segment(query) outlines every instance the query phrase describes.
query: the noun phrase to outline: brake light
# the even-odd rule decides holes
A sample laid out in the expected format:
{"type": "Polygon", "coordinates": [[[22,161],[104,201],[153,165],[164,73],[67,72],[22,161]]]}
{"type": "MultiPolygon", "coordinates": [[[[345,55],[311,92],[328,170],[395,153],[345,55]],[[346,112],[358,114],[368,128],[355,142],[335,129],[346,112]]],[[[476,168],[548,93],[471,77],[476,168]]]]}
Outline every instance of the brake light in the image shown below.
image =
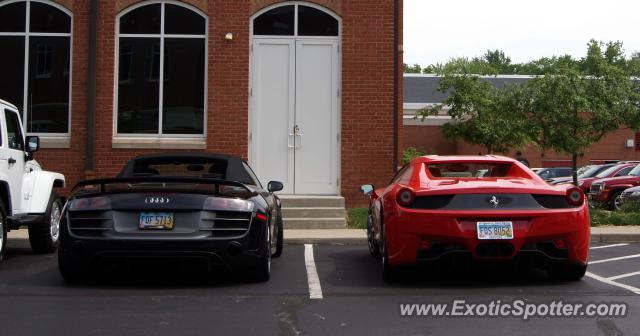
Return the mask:
{"type": "Polygon", "coordinates": [[[404,207],[407,207],[413,204],[415,200],[415,195],[413,191],[411,189],[407,188],[403,188],[398,191],[398,192],[396,196],[396,200],[398,204],[404,207]]]}
{"type": "Polygon", "coordinates": [[[581,189],[577,188],[574,187],[567,190],[566,198],[568,203],[572,205],[577,206],[582,205],[584,201],[584,194],[581,189]]]}
{"type": "Polygon", "coordinates": [[[101,197],[97,197],[81,198],[72,200],[69,205],[69,210],[72,211],[101,210],[106,210],[110,209],[111,205],[111,200],[107,197],[103,196],[101,197]]]}
{"type": "Polygon", "coordinates": [[[256,215],[256,219],[266,222],[267,221],[267,217],[266,215],[261,213],[257,213],[256,215]]]}

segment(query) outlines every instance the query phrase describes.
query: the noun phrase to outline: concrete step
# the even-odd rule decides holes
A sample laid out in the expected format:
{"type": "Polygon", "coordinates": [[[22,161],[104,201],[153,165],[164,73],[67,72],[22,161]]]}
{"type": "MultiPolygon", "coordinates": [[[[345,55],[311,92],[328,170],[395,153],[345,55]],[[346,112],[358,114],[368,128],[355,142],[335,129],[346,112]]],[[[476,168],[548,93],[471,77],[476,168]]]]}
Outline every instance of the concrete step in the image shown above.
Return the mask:
{"type": "Polygon", "coordinates": [[[338,196],[309,196],[287,195],[279,195],[280,200],[281,199],[283,208],[307,208],[311,207],[338,208],[345,208],[345,202],[344,197],[338,196]]]}
{"type": "Polygon", "coordinates": [[[346,210],[342,207],[295,207],[291,208],[282,208],[283,218],[345,218],[346,210]]]}
{"type": "Polygon", "coordinates": [[[289,229],[346,229],[346,220],[343,218],[283,218],[285,231],[289,229]]]}

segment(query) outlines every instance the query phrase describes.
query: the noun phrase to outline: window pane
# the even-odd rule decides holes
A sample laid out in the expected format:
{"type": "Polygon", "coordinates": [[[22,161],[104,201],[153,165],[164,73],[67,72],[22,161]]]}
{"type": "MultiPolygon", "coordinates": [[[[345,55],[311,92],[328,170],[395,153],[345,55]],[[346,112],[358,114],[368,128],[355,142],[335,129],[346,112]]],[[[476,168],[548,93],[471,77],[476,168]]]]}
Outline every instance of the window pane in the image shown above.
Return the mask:
{"type": "Polygon", "coordinates": [[[30,15],[30,31],[33,32],[60,33],[70,33],[71,29],[71,17],[57,8],[43,3],[35,2],[31,2],[30,15]]]}
{"type": "MultiPolygon", "coordinates": [[[[152,38],[120,38],[120,58],[126,57],[121,53],[127,52],[130,58],[130,63],[128,67],[128,73],[119,73],[119,77],[128,78],[127,82],[118,80],[118,104],[117,133],[144,134],[158,134],[159,112],[159,81],[152,75],[159,73],[159,62],[154,62],[154,55],[159,48],[160,39],[152,38]]],[[[120,71],[125,70],[121,66],[120,71]]]]}
{"type": "Polygon", "coordinates": [[[24,98],[24,37],[0,36],[0,62],[0,86],[2,93],[0,94],[2,98],[17,106],[22,112],[22,106],[24,98]]]}
{"type": "Polygon", "coordinates": [[[163,134],[203,134],[204,118],[204,93],[205,59],[205,39],[176,39],[166,38],[165,43],[165,77],[163,95],[163,134]]]}
{"type": "Polygon", "coordinates": [[[298,19],[299,25],[298,34],[302,36],[339,36],[338,21],[330,15],[320,10],[306,6],[299,6],[299,15],[298,19]]]}
{"type": "Polygon", "coordinates": [[[294,35],[294,26],[295,6],[283,6],[281,7],[275,8],[261,15],[254,20],[254,35],[294,35]]]}
{"type": "Polygon", "coordinates": [[[0,32],[25,32],[26,12],[26,2],[19,2],[1,6],[0,7],[0,32]]]}
{"type": "Polygon", "coordinates": [[[201,35],[205,35],[206,31],[205,25],[206,27],[205,19],[195,12],[182,6],[167,4],[165,8],[165,34],[178,34],[201,35]]]}
{"type": "Polygon", "coordinates": [[[70,37],[31,37],[29,44],[29,81],[26,112],[27,132],[42,133],[68,133],[69,96],[69,74],[68,70],[70,45],[69,44],[70,37]]]}
{"type": "Polygon", "coordinates": [[[9,149],[24,150],[24,138],[22,133],[19,119],[16,113],[14,113],[8,110],[5,110],[5,118],[7,130],[8,144],[9,149]]]}
{"type": "Polygon", "coordinates": [[[120,20],[120,33],[125,34],[160,34],[161,12],[161,4],[152,4],[154,5],[149,5],[138,8],[124,15],[120,20]]]}

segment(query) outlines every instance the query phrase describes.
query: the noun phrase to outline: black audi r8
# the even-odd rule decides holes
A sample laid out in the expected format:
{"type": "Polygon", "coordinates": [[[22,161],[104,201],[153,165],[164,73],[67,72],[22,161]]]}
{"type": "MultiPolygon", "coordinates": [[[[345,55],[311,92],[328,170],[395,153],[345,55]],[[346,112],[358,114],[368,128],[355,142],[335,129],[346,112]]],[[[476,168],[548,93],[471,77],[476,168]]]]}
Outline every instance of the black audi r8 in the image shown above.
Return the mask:
{"type": "Polygon", "coordinates": [[[114,261],[120,259],[178,257],[204,259],[213,266],[221,266],[246,275],[255,281],[267,281],[270,277],[270,258],[280,256],[283,249],[283,223],[279,198],[273,193],[282,190],[282,182],[271,181],[265,190],[247,163],[240,158],[226,155],[190,154],[160,154],[141,156],[129,161],[116,178],[81,181],[75,186],[62,214],[58,259],[60,272],[65,281],[74,281],[85,277],[91,268],[105,261],[114,261]]]}

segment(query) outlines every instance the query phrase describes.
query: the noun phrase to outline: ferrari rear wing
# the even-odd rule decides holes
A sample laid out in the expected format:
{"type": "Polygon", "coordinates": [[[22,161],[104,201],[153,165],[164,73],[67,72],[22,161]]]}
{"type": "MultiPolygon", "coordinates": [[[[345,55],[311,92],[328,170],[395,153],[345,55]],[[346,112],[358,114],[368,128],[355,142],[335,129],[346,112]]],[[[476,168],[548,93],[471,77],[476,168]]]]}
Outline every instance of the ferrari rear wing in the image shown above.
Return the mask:
{"type": "MultiPolygon", "coordinates": [[[[255,194],[255,190],[243,183],[235,181],[224,180],[208,178],[190,177],[174,177],[152,176],[147,176],[143,177],[136,177],[114,178],[85,180],[78,183],[74,186],[71,192],[72,195],[78,191],[84,195],[91,194],[101,194],[129,192],[133,190],[126,190],[110,191],[108,187],[111,186],[126,184],[133,188],[135,184],[142,187],[146,184],[186,184],[210,185],[215,186],[211,191],[200,189],[192,190],[197,193],[204,193],[216,195],[221,195],[221,186],[226,186],[239,188],[251,195],[255,194]],[[97,188],[86,188],[93,186],[97,188]]],[[[169,189],[169,186],[164,186],[169,189]]],[[[184,192],[184,189],[179,190],[184,192]]]]}

